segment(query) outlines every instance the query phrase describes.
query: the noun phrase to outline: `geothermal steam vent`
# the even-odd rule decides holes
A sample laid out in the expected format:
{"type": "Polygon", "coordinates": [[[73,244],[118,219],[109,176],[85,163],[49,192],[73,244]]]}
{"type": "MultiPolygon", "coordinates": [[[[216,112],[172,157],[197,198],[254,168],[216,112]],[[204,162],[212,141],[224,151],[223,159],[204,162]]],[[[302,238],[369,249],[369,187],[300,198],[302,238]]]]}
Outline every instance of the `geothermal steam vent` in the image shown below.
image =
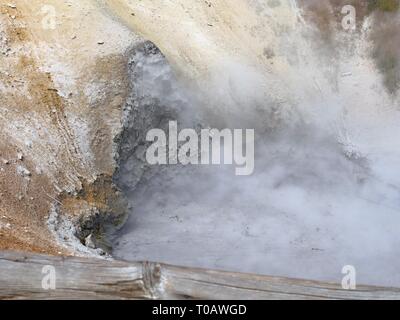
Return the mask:
{"type": "Polygon", "coordinates": [[[77,256],[136,261],[153,261],[185,266],[329,281],[341,283],[343,267],[350,266],[356,270],[358,283],[400,287],[399,261],[400,187],[399,163],[400,155],[400,115],[399,111],[400,63],[399,1],[360,1],[350,6],[342,0],[309,1],[297,0],[173,1],[45,1],[34,0],[12,4],[0,1],[0,248],[64,256],[77,256]]]}

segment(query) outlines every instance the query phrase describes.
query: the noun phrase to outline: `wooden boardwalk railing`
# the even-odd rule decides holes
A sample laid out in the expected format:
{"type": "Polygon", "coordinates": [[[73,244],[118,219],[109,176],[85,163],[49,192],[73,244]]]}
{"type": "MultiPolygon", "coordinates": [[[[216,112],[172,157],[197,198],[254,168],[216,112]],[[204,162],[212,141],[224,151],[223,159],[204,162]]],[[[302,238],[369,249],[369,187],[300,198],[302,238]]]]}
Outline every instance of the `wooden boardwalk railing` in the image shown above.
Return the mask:
{"type": "Polygon", "coordinates": [[[207,270],[178,267],[154,263],[136,263],[79,258],[65,258],[10,252],[0,252],[0,299],[236,299],[400,299],[400,289],[363,286],[358,286],[356,290],[342,290],[340,285],[311,281],[207,270]],[[46,281],[53,275],[56,288],[47,290],[46,281]]]}

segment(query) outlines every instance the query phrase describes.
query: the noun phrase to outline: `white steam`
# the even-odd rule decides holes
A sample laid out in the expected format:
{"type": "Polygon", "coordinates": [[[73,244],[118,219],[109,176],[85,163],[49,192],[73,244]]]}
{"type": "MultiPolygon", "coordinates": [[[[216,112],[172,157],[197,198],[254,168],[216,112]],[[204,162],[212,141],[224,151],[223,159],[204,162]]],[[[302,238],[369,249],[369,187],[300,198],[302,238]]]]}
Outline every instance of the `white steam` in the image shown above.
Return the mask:
{"type": "Polygon", "coordinates": [[[232,166],[165,166],[149,180],[145,180],[129,193],[132,209],[130,218],[115,247],[114,256],[132,260],[151,260],[183,265],[341,282],[343,265],[355,265],[359,283],[400,286],[400,232],[400,127],[399,98],[388,93],[383,84],[382,77],[370,57],[366,31],[351,38],[345,34],[338,34],[336,40],[340,47],[333,53],[319,47],[313,28],[300,21],[296,26],[283,32],[264,64],[255,65],[243,60],[224,57],[216,66],[212,66],[208,79],[199,79],[196,87],[172,94],[164,90],[178,87],[165,82],[165,76],[159,81],[150,74],[152,86],[147,86],[148,93],[173,109],[177,95],[186,103],[182,128],[191,123],[220,128],[254,128],[256,132],[256,146],[255,173],[249,177],[237,177],[232,166]]]}

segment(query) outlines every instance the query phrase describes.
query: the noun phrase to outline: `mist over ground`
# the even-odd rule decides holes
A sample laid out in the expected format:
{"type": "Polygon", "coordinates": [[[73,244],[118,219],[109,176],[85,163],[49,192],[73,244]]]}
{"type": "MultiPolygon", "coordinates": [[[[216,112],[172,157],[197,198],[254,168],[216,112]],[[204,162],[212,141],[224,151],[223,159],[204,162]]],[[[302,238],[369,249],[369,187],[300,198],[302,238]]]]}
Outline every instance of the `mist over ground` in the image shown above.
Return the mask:
{"type": "Polygon", "coordinates": [[[382,41],[400,20],[398,12],[366,13],[356,31],[349,33],[334,27],[325,28],[318,19],[310,20],[307,15],[320,6],[308,11],[294,1],[248,1],[260,17],[274,16],[277,10],[284,10],[291,19],[268,19],[271,30],[262,59],[263,64],[257,65],[253,60],[227,54],[208,67],[208,72],[191,82],[170,67],[166,59],[141,56],[131,71],[135,73],[136,97],[140,96],[138,109],[148,113],[151,104],[151,125],[159,124],[162,129],[168,119],[177,119],[181,129],[202,127],[256,129],[254,175],[243,177],[235,176],[233,166],[187,166],[175,165],[146,169],[152,174],[137,171],[138,154],[123,160],[119,182],[129,199],[131,211],[128,221],[115,243],[114,256],[131,260],[149,260],[181,265],[340,282],[342,266],[353,265],[357,271],[357,283],[400,287],[399,233],[400,217],[400,141],[398,79],[398,42],[382,41]],[[391,16],[387,24],[382,23],[381,15],[391,16]]]}

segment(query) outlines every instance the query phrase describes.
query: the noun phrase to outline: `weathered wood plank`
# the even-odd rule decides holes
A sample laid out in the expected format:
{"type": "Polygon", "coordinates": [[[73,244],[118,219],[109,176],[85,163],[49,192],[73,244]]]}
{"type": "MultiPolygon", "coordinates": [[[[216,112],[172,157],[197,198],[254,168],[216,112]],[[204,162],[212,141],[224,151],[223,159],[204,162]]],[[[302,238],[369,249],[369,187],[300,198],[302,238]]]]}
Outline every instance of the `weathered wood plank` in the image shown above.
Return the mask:
{"type": "Polygon", "coordinates": [[[400,289],[360,286],[355,290],[349,291],[340,289],[340,285],[311,281],[216,271],[178,267],[154,263],[142,262],[105,261],[95,259],[54,257],[10,252],[0,252],[0,299],[7,299],[400,299],[400,289]],[[56,290],[46,290],[42,288],[42,281],[46,274],[43,269],[46,265],[54,267],[56,278],[56,290]]]}

